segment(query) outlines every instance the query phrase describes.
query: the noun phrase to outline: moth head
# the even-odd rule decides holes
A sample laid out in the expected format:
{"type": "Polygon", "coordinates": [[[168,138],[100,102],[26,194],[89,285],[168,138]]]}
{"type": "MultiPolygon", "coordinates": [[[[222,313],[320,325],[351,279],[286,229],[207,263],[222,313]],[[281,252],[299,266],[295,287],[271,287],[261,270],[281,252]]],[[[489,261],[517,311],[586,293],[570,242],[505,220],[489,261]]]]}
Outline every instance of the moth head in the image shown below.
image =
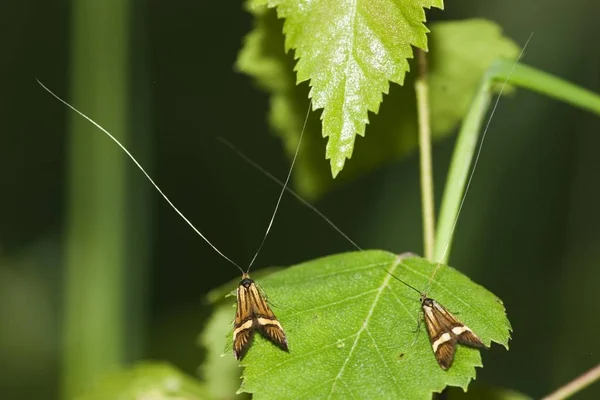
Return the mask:
{"type": "Polygon", "coordinates": [[[250,279],[248,273],[244,273],[242,277],[242,279],[239,284],[239,286],[245,286],[243,287],[248,288],[255,282],[251,279],[250,279]]]}
{"type": "Polygon", "coordinates": [[[433,307],[433,300],[427,297],[426,294],[422,293],[420,299],[421,304],[424,306],[433,307]]]}

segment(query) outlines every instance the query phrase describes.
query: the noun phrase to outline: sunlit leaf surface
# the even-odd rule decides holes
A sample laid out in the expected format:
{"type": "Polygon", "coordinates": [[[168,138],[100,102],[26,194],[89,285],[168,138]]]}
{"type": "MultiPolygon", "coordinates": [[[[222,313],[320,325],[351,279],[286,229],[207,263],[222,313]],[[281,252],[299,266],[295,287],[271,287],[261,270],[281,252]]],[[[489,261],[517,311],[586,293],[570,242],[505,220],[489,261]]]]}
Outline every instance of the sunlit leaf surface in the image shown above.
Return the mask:
{"type": "MultiPolygon", "coordinates": [[[[432,133],[436,139],[450,134],[466,113],[478,84],[487,68],[499,57],[514,59],[520,50],[515,43],[503,35],[498,25],[492,22],[480,19],[460,21],[430,24],[429,80],[431,107],[432,133]]],[[[269,117],[271,125],[284,142],[286,150],[291,156],[295,151],[308,106],[308,85],[296,86],[293,56],[285,54],[281,20],[277,19],[275,13],[262,8],[252,9],[256,23],[254,30],[248,35],[238,58],[237,68],[254,77],[259,85],[271,94],[269,117]]],[[[409,74],[405,86],[392,85],[377,115],[370,114],[369,137],[357,141],[353,157],[337,180],[338,184],[364,174],[386,163],[400,158],[413,151],[417,145],[417,127],[415,97],[412,80],[414,75],[409,74]]],[[[309,119],[300,155],[294,171],[297,189],[307,197],[315,198],[326,192],[334,183],[331,177],[323,173],[327,166],[323,151],[325,143],[321,136],[322,125],[314,112],[309,119]]]]}
{"type": "Polygon", "coordinates": [[[284,28],[286,50],[294,49],[297,62],[295,69],[298,74],[298,82],[310,81],[313,109],[324,109],[321,117],[323,124],[322,135],[328,139],[325,156],[331,163],[331,170],[334,177],[343,169],[346,159],[352,156],[356,135],[364,135],[365,126],[368,122],[368,111],[377,112],[382,99],[382,94],[389,92],[389,81],[402,84],[409,67],[407,60],[413,56],[412,45],[426,50],[427,44],[424,7],[444,7],[441,0],[253,0],[249,2],[251,8],[268,6],[276,7],[278,16],[285,19],[284,28]]]}

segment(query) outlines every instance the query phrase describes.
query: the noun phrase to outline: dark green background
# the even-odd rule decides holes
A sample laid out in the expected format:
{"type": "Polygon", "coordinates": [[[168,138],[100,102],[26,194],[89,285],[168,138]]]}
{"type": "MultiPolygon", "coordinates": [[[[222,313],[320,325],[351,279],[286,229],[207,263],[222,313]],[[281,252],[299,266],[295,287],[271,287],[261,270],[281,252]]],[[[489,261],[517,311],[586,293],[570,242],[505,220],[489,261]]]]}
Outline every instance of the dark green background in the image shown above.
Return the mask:
{"type": "MultiPolygon", "coordinates": [[[[536,397],[545,394],[599,363],[600,266],[600,118],[521,89],[513,96],[500,101],[457,229],[451,264],[504,299],[514,330],[510,353],[495,345],[483,355],[486,368],[479,371],[477,383],[514,388],[536,397]]],[[[131,151],[142,158],[156,180],[191,221],[227,255],[245,265],[261,239],[279,189],[213,140],[216,135],[223,135],[278,176],[284,177],[289,163],[266,124],[267,96],[232,69],[237,53],[253,22],[238,1],[173,0],[132,1],[131,42],[131,151]]],[[[58,398],[63,290],[64,232],[67,214],[68,164],[67,110],[38,86],[36,76],[62,96],[69,94],[71,2],[16,0],[0,4],[0,397],[8,399],[58,398]]],[[[207,291],[239,275],[194,234],[149,186],[138,170],[129,169],[131,220],[127,221],[131,236],[142,238],[129,248],[128,260],[149,259],[128,273],[128,360],[164,359],[193,374],[203,357],[195,342],[208,310],[202,299],[207,291]]],[[[431,21],[482,17],[497,21],[519,45],[534,31],[524,62],[600,93],[598,1],[465,1],[447,2],[445,11],[430,12],[431,21]]],[[[325,196],[317,206],[364,248],[422,252],[417,157],[412,156],[325,196]]],[[[257,265],[286,265],[353,248],[312,213],[287,196],[257,265]]],[[[453,143],[452,138],[434,146],[438,201],[453,143]]],[[[600,384],[578,396],[591,399],[600,396],[600,384]]],[[[114,157],[125,157],[115,148],[114,157]]],[[[91,53],[96,58],[111,56],[91,53]]]]}

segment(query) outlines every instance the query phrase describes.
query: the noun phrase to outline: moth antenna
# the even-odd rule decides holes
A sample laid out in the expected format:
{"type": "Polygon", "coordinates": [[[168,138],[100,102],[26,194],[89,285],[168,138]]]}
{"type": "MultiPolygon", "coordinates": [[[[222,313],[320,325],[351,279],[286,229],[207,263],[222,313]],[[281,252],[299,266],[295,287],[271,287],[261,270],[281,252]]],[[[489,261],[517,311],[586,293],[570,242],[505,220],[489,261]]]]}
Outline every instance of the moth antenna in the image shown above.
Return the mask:
{"type": "Polygon", "coordinates": [[[384,269],[386,273],[387,273],[394,278],[405,285],[418,293],[420,294],[418,295],[423,295],[423,292],[422,292],[404,281],[399,278],[390,272],[384,269]]]}
{"type": "MultiPolygon", "coordinates": [[[[532,38],[534,32],[531,32],[525,44],[521,50],[517,59],[514,63],[509,73],[505,79],[495,100],[490,116],[488,117],[476,155],[467,183],[458,211],[451,230],[450,238],[444,249],[444,250],[440,259],[443,259],[448,251],[450,244],[450,242],[455,230],[464,204],[478,163],[485,139],[491,123],[493,116],[495,113],[499,103],[501,96],[507,85],[508,81],[512,75],[517,64],[523,56],[524,52],[532,38]]],[[[438,262],[428,282],[427,288],[429,288],[434,278],[441,266],[441,262],[438,262]]]]}
{"type": "Polygon", "coordinates": [[[263,247],[267,237],[272,227],[273,223],[281,202],[283,195],[285,192],[291,176],[300,148],[310,112],[312,103],[310,99],[307,111],[303,126],[295,152],[294,156],[291,163],[287,176],[280,193],[270,220],[264,235],[260,244],[248,266],[246,273],[247,274],[252,266],[258,255],[263,247]]]}
{"type": "Polygon", "coordinates": [[[282,187],[304,205],[313,211],[357,249],[362,252],[362,249],[331,220],[314,206],[289,187],[284,185],[284,183],[253,160],[238,149],[230,142],[222,137],[216,137],[220,142],[232,150],[236,155],[253,167],[278,184],[282,187]]]}
{"type": "Polygon", "coordinates": [[[184,215],[163,192],[137,160],[127,149],[124,145],[103,127],[53,92],[40,81],[36,77],[36,81],[49,93],[55,98],[92,124],[103,132],[119,146],[145,176],[158,192],[179,216],[216,252],[222,257],[236,267],[243,273],[245,272],[240,266],[224,254],[203,235],[184,215]]]}

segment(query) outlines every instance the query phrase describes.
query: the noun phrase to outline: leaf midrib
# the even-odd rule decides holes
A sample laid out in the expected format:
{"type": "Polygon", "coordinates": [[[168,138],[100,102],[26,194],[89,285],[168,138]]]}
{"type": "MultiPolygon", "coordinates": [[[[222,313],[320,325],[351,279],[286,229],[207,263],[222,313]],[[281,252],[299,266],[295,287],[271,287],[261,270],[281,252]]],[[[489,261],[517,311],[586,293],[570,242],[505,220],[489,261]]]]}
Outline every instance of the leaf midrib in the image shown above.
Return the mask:
{"type": "MultiPolygon", "coordinates": [[[[386,274],[380,286],[367,315],[361,327],[356,334],[355,339],[346,358],[335,379],[327,399],[331,398],[336,386],[337,382],[340,381],[348,362],[352,356],[353,353],[363,332],[367,329],[368,325],[381,296],[383,292],[388,285],[389,281],[392,277],[391,274],[386,274]]],[[[391,267],[389,272],[393,273],[401,262],[403,258],[397,257],[391,267]]]]}

